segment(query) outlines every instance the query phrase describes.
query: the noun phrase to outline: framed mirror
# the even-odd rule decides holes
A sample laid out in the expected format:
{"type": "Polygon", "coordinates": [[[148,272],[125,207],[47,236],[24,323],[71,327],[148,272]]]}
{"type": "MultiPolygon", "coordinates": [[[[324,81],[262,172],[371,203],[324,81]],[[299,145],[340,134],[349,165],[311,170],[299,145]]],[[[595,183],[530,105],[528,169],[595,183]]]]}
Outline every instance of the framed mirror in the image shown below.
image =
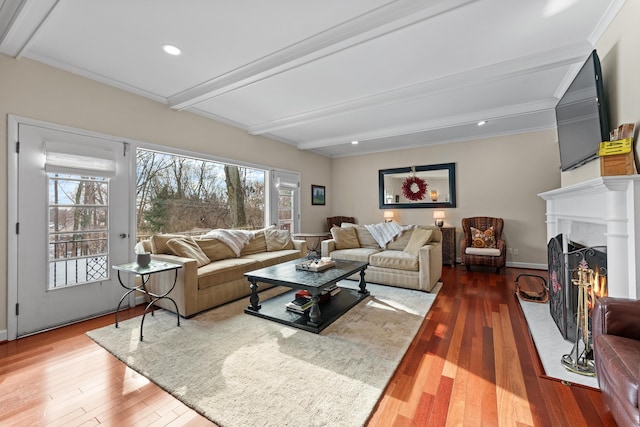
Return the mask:
{"type": "Polygon", "coordinates": [[[455,176],[455,163],[446,163],[442,164],[428,165],[379,170],[379,209],[422,208],[439,208],[456,207],[455,176]]]}

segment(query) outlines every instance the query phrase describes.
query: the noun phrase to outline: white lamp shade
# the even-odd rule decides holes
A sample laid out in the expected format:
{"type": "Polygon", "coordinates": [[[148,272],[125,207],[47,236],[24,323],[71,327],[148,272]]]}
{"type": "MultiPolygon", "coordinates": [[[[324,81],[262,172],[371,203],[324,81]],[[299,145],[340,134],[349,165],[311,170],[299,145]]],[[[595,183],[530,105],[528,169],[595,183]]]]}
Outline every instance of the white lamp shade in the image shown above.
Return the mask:
{"type": "Polygon", "coordinates": [[[393,211],[384,211],[384,218],[387,219],[393,219],[394,215],[393,211]]]}
{"type": "Polygon", "coordinates": [[[433,212],[433,218],[436,219],[444,219],[445,217],[445,211],[441,211],[437,210],[433,212]]]}

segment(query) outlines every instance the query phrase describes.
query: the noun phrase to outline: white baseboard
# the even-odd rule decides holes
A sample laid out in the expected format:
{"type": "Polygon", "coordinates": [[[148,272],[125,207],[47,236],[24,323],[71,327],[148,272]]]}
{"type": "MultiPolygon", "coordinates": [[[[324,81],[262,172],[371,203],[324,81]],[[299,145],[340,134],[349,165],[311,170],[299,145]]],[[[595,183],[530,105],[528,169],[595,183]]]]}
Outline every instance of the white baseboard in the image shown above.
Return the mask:
{"type": "Polygon", "coordinates": [[[506,265],[508,267],[518,268],[529,269],[544,270],[548,270],[548,265],[546,264],[529,263],[515,262],[507,262],[506,265]]]}
{"type": "Polygon", "coordinates": [[[8,340],[8,333],[6,329],[2,330],[0,330],[0,342],[3,342],[8,340]]]}
{"type": "MultiPolygon", "coordinates": [[[[506,267],[519,268],[527,269],[544,270],[548,270],[548,265],[546,264],[529,263],[517,262],[506,262],[506,267]]],[[[457,258],[456,260],[457,264],[462,264],[462,262],[461,258],[457,258]]]]}

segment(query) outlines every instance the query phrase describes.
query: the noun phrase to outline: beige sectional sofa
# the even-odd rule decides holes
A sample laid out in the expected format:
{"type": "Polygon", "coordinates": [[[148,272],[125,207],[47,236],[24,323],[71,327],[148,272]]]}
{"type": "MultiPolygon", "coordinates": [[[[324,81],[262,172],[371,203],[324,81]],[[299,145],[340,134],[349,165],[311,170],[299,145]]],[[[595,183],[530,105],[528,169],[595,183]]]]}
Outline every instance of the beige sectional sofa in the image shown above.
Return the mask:
{"type": "Polygon", "coordinates": [[[365,277],[367,282],[389,285],[430,292],[441,277],[442,271],[442,232],[437,226],[417,226],[404,232],[392,241],[383,249],[364,225],[359,225],[343,223],[341,227],[332,229],[333,239],[322,241],[322,256],[338,259],[368,262],[365,277]],[[354,230],[345,232],[349,227],[354,230]],[[352,238],[355,233],[356,239],[352,238]]]}
{"type": "MultiPolygon", "coordinates": [[[[249,281],[243,275],[250,271],[303,257],[307,254],[306,242],[301,240],[291,240],[287,232],[269,228],[253,232],[249,241],[242,248],[239,256],[223,241],[205,236],[194,238],[176,235],[156,235],[138,245],[152,254],[152,259],[169,261],[183,266],[178,271],[176,286],[169,296],[175,300],[181,317],[189,317],[200,312],[250,295],[249,281]]],[[[152,274],[146,287],[155,292],[161,292],[172,284],[175,276],[174,272],[152,274]]],[[[171,311],[176,311],[172,303],[168,301],[160,300],[157,305],[171,311]]],[[[261,290],[270,287],[261,285],[261,290]]]]}

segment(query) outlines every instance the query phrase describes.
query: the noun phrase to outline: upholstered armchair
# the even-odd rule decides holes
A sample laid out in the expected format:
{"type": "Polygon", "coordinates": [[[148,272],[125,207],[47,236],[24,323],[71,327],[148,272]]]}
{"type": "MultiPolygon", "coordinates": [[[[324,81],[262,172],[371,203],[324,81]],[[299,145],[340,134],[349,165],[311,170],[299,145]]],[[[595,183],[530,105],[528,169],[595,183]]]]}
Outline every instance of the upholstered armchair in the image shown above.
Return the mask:
{"type": "Polygon", "coordinates": [[[464,236],[461,242],[461,258],[468,271],[472,265],[480,266],[495,267],[497,274],[506,264],[506,242],[502,239],[503,223],[503,218],[481,217],[462,218],[462,227],[464,236]]]}
{"type": "Polygon", "coordinates": [[[598,382],[605,402],[609,407],[614,418],[619,426],[640,426],[640,411],[639,407],[640,391],[639,387],[640,373],[640,301],[631,299],[608,297],[597,298],[592,314],[593,318],[592,330],[594,346],[594,358],[598,382]]]}
{"type": "Polygon", "coordinates": [[[327,229],[330,230],[333,226],[337,226],[340,227],[343,222],[350,223],[355,223],[355,218],[353,217],[339,216],[334,216],[332,217],[327,217],[327,229]]]}

